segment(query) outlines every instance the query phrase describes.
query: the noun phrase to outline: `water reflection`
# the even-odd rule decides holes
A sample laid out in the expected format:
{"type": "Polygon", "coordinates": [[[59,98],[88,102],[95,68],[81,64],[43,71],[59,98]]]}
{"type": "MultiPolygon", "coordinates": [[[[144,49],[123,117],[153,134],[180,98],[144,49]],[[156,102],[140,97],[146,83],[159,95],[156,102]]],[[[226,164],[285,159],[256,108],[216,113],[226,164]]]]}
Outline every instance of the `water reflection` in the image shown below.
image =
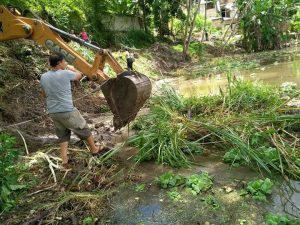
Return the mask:
{"type": "Polygon", "coordinates": [[[271,209],[273,212],[280,213],[284,213],[289,215],[293,217],[300,218],[300,186],[298,182],[293,180],[288,181],[290,182],[284,182],[279,189],[275,191],[275,193],[273,197],[273,204],[271,209]]]}
{"type": "MultiPolygon", "coordinates": [[[[299,88],[300,86],[300,60],[299,59],[289,62],[279,62],[275,61],[273,64],[265,66],[250,70],[242,71],[232,71],[233,75],[242,79],[255,81],[259,81],[266,84],[275,85],[279,86],[285,82],[292,82],[296,83],[299,88]]],[[[177,79],[169,79],[162,82],[169,84],[174,87],[183,95],[187,97],[195,96],[210,95],[219,93],[220,87],[222,88],[226,86],[227,82],[226,74],[219,74],[211,77],[188,80],[182,77],[177,79]]]]}

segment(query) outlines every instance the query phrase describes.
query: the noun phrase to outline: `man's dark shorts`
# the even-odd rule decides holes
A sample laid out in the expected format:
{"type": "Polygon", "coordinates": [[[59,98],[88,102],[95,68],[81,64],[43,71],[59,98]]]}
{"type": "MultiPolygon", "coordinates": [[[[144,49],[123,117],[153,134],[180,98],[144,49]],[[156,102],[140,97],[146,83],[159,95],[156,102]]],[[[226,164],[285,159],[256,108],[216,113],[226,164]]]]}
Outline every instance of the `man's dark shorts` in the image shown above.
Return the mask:
{"type": "Polygon", "coordinates": [[[53,113],[49,114],[52,119],[53,120],[56,131],[56,135],[57,135],[59,139],[59,143],[65,142],[70,140],[71,132],[72,130],[80,139],[84,140],[88,138],[91,134],[91,132],[85,120],[77,109],[75,109],[75,110],[71,112],[53,113]]]}

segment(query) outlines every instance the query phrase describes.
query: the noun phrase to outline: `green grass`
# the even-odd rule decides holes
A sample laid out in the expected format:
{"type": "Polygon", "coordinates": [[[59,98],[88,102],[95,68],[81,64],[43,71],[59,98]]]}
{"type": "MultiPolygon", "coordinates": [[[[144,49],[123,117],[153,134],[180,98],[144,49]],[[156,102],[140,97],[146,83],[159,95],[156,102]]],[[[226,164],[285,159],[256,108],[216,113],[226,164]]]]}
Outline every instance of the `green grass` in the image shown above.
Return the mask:
{"type": "Polygon", "coordinates": [[[129,141],[140,149],[137,158],[139,162],[152,159],[159,163],[178,167],[190,165],[192,157],[187,157],[203,149],[209,143],[226,151],[231,150],[223,156],[225,161],[235,166],[248,165],[255,168],[259,168],[270,173],[275,172],[291,176],[298,179],[300,175],[300,155],[299,146],[294,144],[298,141],[296,132],[299,126],[300,114],[286,114],[285,105],[281,97],[280,91],[276,88],[259,84],[234,80],[228,75],[229,84],[226,90],[222,90],[221,95],[193,98],[185,98],[170,88],[164,88],[160,95],[152,98],[150,105],[150,114],[140,118],[136,126],[140,131],[129,141]]]}

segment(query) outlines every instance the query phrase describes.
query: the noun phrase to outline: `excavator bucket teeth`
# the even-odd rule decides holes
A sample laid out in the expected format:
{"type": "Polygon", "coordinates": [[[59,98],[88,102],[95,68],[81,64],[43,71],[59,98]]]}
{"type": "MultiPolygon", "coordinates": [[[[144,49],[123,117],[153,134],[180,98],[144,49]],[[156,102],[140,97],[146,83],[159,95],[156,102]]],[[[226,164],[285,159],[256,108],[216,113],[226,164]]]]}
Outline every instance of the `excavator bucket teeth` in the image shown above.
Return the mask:
{"type": "Polygon", "coordinates": [[[114,115],[113,122],[115,130],[122,128],[135,118],[138,112],[145,102],[150,96],[151,92],[151,83],[150,79],[146,76],[142,74],[135,71],[125,71],[120,74],[115,78],[110,79],[105,82],[101,87],[101,89],[111,110],[114,115]]]}

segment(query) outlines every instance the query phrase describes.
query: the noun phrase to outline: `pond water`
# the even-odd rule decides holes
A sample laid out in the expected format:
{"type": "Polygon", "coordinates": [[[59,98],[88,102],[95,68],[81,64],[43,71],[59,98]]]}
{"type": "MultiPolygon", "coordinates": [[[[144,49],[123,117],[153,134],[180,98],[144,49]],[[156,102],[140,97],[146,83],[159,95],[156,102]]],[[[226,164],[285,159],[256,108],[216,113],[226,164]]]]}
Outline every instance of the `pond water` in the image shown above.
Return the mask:
{"type": "Polygon", "coordinates": [[[240,190],[246,182],[257,178],[258,174],[254,171],[247,167],[241,167],[235,168],[222,162],[223,151],[214,150],[205,155],[195,156],[195,160],[196,164],[189,168],[182,168],[178,169],[160,165],[150,162],[143,162],[142,164],[134,166],[133,161],[129,160],[136,150],[127,148],[126,152],[121,151],[119,157],[125,159],[123,166],[131,168],[135,175],[139,176],[145,185],[144,191],[138,193],[135,189],[135,184],[131,185],[125,186],[119,190],[119,194],[115,195],[111,202],[113,210],[108,224],[121,225],[144,225],[193,224],[197,225],[212,224],[218,225],[229,224],[264,224],[264,214],[268,212],[286,214],[292,217],[300,218],[300,185],[296,181],[280,182],[274,190],[270,199],[266,202],[257,202],[250,199],[245,199],[238,194],[240,190]],[[181,200],[176,202],[172,201],[168,196],[168,190],[160,189],[155,181],[156,177],[170,170],[177,174],[187,176],[200,173],[204,171],[208,172],[214,179],[213,189],[208,193],[203,193],[196,196],[191,195],[179,189],[174,189],[179,191],[182,196],[181,200]],[[216,209],[212,209],[202,202],[209,195],[213,196],[220,208],[216,209]],[[224,191],[224,186],[233,188],[228,193],[224,191]],[[246,223],[241,223],[245,218],[246,223]]]}
{"type": "Polygon", "coordinates": [[[279,188],[274,191],[272,199],[272,204],[270,208],[270,210],[276,213],[282,213],[290,215],[290,216],[300,218],[300,183],[294,180],[290,180],[282,183],[282,184],[279,188]]]}
{"type": "MultiPolygon", "coordinates": [[[[259,67],[254,69],[241,71],[232,71],[232,74],[238,78],[246,80],[249,80],[261,82],[265,84],[280,86],[283,82],[292,82],[297,84],[297,87],[300,87],[300,58],[292,61],[284,62],[278,62],[276,61],[272,64],[264,66],[259,67]]],[[[183,77],[179,78],[169,79],[164,80],[158,83],[158,85],[165,83],[170,85],[174,87],[183,95],[187,97],[194,96],[217,94],[221,88],[225,87],[227,83],[227,79],[226,74],[219,74],[210,77],[194,79],[189,80],[183,77]]]]}

